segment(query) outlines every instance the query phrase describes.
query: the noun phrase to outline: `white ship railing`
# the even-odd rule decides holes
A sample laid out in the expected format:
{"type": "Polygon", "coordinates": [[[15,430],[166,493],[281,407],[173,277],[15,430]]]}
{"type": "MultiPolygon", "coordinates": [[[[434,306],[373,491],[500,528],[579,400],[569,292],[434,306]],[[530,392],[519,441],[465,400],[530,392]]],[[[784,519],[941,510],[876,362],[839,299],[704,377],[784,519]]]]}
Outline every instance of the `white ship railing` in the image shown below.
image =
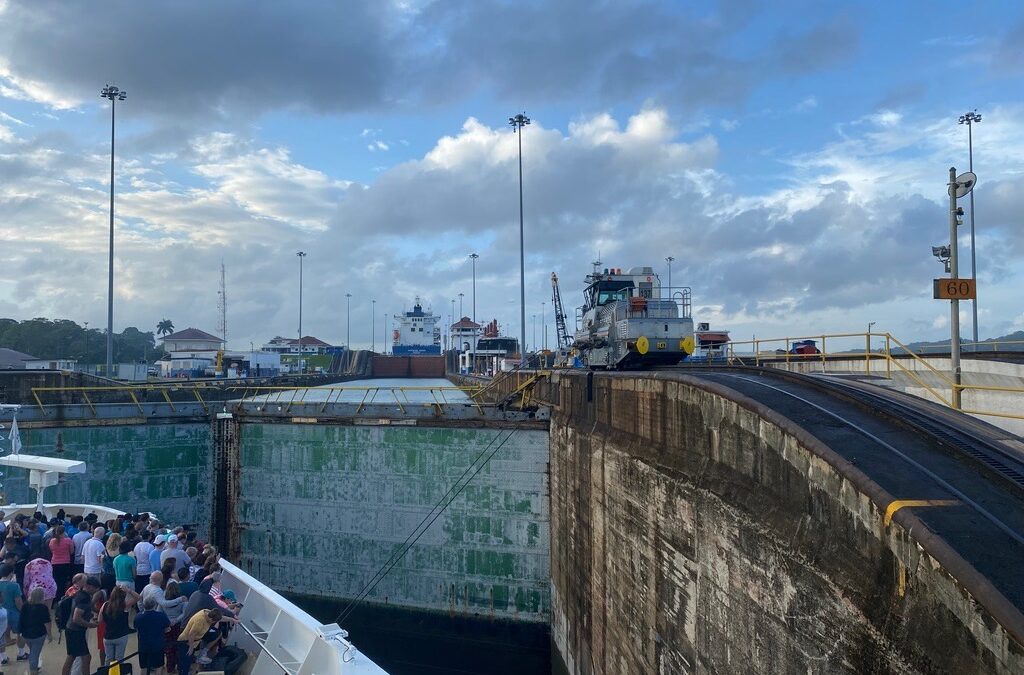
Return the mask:
{"type": "Polygon", "coordinates": [[[240,625],[244,631],[232,631],[233,641],[248,653],[260,652],[251,675],[279,675],[283,671],[291,675],[378,675],[386,673],[347,640],[347,633],[336,624],[322,624],[288,600],[230,562],[221,560],[222,574],[220,584],[222,590],[232,590],[243,607],[240,613],[240,625]]]}

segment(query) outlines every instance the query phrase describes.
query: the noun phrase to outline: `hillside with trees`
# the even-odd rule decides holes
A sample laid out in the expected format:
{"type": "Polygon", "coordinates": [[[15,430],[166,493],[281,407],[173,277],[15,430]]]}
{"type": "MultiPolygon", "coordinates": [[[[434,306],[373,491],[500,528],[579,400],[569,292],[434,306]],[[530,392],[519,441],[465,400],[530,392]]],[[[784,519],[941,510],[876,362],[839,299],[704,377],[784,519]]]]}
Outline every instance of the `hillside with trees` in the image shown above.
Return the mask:
{"type": "MultiPolygon", "coordinates": [[[[83,364],[95,364],[104,363],[106,359],[106,341],[105,330],[84,327],[71,320],[38,318],[22,321],[0,317],[0,346],[23,352],[42,359],[55,359],[59,358],[76,359],[83,364]]],[[[152,363],[164,353],[156,345],[153,332],[143,332],[135,327],[127,327],[120,333],[114,333],[114,363],[123,363],[147,361],[152,363]]]]}

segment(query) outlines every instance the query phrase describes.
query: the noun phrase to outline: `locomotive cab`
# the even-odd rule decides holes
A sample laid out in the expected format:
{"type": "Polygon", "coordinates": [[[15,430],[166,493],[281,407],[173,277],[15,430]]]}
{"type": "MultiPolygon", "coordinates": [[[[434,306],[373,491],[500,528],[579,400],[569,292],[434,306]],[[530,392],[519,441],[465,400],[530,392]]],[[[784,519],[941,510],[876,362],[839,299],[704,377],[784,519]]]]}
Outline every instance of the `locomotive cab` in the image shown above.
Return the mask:
{"type": "Polygon", "coordinates": [[[592,368],[639,368],[677,363],[691,354],[694,348],[693,323],[690,314],[690,288],[684,287],[675,289],[662,287],[658,275],[649,267],[635,267],[625,272],[620,268],[611,268],[588,275],[584,294],[585,304],[577,310],[577,330],[573,345],[580,353],[584,364],[592,368]]]}

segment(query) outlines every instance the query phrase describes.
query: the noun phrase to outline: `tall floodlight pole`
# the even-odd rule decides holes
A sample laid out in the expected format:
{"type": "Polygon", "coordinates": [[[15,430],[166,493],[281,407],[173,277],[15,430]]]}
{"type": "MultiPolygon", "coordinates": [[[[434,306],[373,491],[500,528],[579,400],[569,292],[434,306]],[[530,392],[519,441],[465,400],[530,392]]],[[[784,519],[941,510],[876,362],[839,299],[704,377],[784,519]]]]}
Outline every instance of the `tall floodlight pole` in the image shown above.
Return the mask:
{"type": "Polygon", "coordinates": [[[668,264],[668,285],[670,296],[671,298],[672,288],[671,278],[672,268],[672,263],[675,259],[672,255],[665,258],[668,264]]]}
{"type": "Polygon", "coordinates": [[[300,273],[299,284],[298,324],[298,364],[300,373],[304,371],[303,366],[302,343],[302,306],[303,284],[303,259],[308,255],[304,252],[300,251],[296,253],[299,260],[300,273]]]}
{"type": "Polygon", "coordinates": [[[520,229],[520,264],[521,288],[520,345],[521,355],[525,353],[525,319],[526,315],[525,308],[525,255],[524,240],[523,195],[522,148],[522,128],[532,122],[523,112],[509,119],[509,123],[513,128],[514,133],[518,132],[519,193],[520,229]]]}
{"type": "Polygon", "coordinates": [[[537,339],[536,326],[536,313],[532,314],[531,313],[532,336],[532,341],[531,345],[536,352],[536,343],[537,339]]]}
{"type": "MultiPolygon", "coordinates": [[[[959,117],[959,124],[967,124],[969,133],[969,171],[973,172],[973,149],[972,128],[974,123],[980,123],[983,119],[976,109],[959,117]]],[[[971,278],[976,281],[975,211],[974,200],[974,190],[970,194],[970,218],[971,250],[971,278]]],[[[972,301],[972,333],[975,351],[979,340],[978,329],[978,318],[977,301],[975,297],[972,301]]]]}
{"type": "Polygon", "coordinates": [[[460,321],[463,314],[463,303],[464,293],[460,292],[458,295],[459,299],[459,315],[460,321]]]}
{"type": "Polygon", "coordinates": [[[542,305],[541,321],[542,329],[542,347],[545,351],[547,349],[547,345],[546,316],[546,303],[542,301],[541,305],[542,305]]]}
{"type": "Polygon", "coordinates": [[[375,307],[376,301],[374,298],[371,302],[371,351],[375,351],[375,307]]]}
{"type": "Polygon", "coordinates": [[[350,329],[350,300],[353,294],[349,293],[346,293],[346,348],[351,352],[350,329]]]}
{"type": "Polygon", "coordinates": [[[115,109],[117,101],[124,101],[127,93],[115,86],[106,85],[101,91],[101,97],[108,99],[111,103],[111,152],[110,175],[109,230],[108,263],[108,308],[106,354],[106,377],[112,377],[113,367],[113,325],[112,316],[113,312],[114,274],[114,170],[115,144],[115,109]]]}
{"type": "Polygon", "coordinates": [[[382,353],[387,356],[387,323],[388,315],[389,314],[385,313],[382,326],[382,353]]]}
{"type": "Polygon", "coordinates": [[[471,253],[469,256],[472,262],[472,320],[476,323],[476,290],[475,267],[476,261],[480,256],[476,253],[471,253]]]}
{"type": "MultiPolygon", "coordinates": [[[[951,342],[950,346],[951,362],[954,378],[954,385],[952,393],[953,408],[959,410],[961,406],[961,385],[959,303],[959,299],[951,299],[951,342]]],[[[957,233],[958,220],[957,197],[958,182],[955,168],[951,167],[949,171],[949,216],[950,238],[950,253],[949,262],[951,279],[958,279],[958,256],[957,233]]]]}

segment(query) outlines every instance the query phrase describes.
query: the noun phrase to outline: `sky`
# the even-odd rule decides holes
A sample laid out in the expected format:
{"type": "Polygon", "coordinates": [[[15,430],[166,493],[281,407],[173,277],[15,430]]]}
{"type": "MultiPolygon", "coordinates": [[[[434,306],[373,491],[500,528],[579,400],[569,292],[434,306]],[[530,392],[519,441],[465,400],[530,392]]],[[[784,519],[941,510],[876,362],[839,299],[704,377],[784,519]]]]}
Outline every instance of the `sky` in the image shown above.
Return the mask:
{"type": "MultiPolygon", "coordinates": [[[[863,331],[869,321],[905,341],[949,337],[949,303],[932,299],[932,279],[944,274],[929,247],[948,243],[948,169],[968,169],[968,130],[957,117],[976,108],[983,118],[973,129],[980,338],[1024,329],[1024,10],[1018,2],[865,4],[849,2],[725,0],[721,2],[417,0],[283,3],[248,0],[72,3],[55,0],[0,0],[0,316],[68,318],[102,328],[106,322],[111,109],[98,91],[109,83],[128,92],[116,109],[114,328],[153,330],[160,319],[217,333],[220,266],[226,267],[228,341],[235,349],[298,333],[299,250],[304,251],[303,333],[339,344],[379,348],[387,316],[410,309],[416,297],[438,314],[473,316],[470,253],[476,253],[476,318],[519,334],[518,140],[506,120],[523,111],[533,120],[522,134],[528,344],[543,342],[542,313],[553,345],[550,274],[557,272],[570,324],[593,260],[605,267],[652,266],[667,284],[667,257],[672,256],[672,284],[692,287],[695,317],[742,339],[863,331]]],[[[970,226],[960,227],[961,276],[970,276],[970,226]]],[[[962,333],[971,336],[970,305],[962,302],[962,333]]]]}

